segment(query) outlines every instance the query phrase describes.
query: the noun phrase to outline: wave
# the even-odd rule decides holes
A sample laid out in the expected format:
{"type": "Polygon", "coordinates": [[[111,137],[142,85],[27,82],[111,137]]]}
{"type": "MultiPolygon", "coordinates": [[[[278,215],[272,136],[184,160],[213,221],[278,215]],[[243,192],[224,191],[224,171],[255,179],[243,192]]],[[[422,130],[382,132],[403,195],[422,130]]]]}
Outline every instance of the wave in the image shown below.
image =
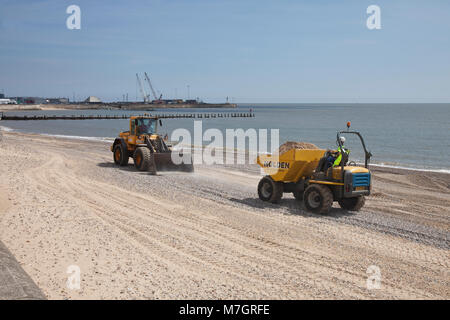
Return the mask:
{"type": "MultiPolygon", "coordinates": [[[[423,168],[405,165],[403,164],[397,164],[375,163],[370,163],[370,166],[395,169],[412,170],[410,171],[428,172],[443,173],[450,174],[450,169],[446,168],[423,168]]],[[[55,134],[50,134],[40,133],[40,135],[51,137],[70,139],[79,140],[89,141],[112,142],[116,138],[110,137],[102,137],[80,136],[65,135],[55,134]]],[[[226,151],[224,152],[236,152],[244,156],[247,152],[246,150],[235,149],[231,149],[224,147],[219,147],[215,149],[226,151]]],[[[202,149],[206,146],[191,145],[183,144],[179,144],[178,147],[192,147],[195,149],[202,149]]],[[[0,126],[0,131],[11,132],[16,130],[4,126],[0,126]]],[[[357,160],[358,163],[361,162],[357,160]]]]}
{"type": "Polygon", "coordinates": [[[101,137],[81,136],[64,135],[52,134],[47,134],[43,133],[39,135],[61,138],[77,140],[99,141],[104,142],[110,142],[114,141],[115,138],[107,137],[101,137]]]}
{"type": "MultiPolygon", "coordinates": [[[[379,167],[395,169],[399,169],[415,171],[443,173],[450,174],[450,169],[444,168],[417,167],[399,164],[395,164],[377,163],[369,162],[369,166],[375,167],[379,167]]],[[[221,150],[223,152],[234,152],[241,155],[241,156],[245,156],[249,152],[247,150],[237,149],[232,149],[224,147],[216,147],[217,150],[221,150]]],[[[192,148],[195,150],[202,150],[205,146],[192,145],[184,144],[180,144],[176,147],[181,147],[192,148]]],[[[356,163],[362,166],[364,166],[362,159],[356,159],[356,163]]],[[[252,153],[256,160],[257,153],[252,153]]],[[[270,152],[265,154],[271,154],[270,152]]]]}
{"type": "MultiPolygon", "coordinates": [[[[98,141],[109,142],[114,141],[115,138],[107,137],[102,137],[82,136],[63,135],[57,134],[52,134],[40,133],[28,132],[31,134],[35,134],[44,136],[61,138],[79,140],[98,141]]],[[[0,131],[10,132],[14,132],[15,130],[11,128],[3,126],[0,126],[0,131]]]]}
{"type": "Polygon", "coordinates": [[[10,132],[14,131],[13,129],[8,127],[2,126],[0,126],[0,131],[10,132]]]}
{"type": "Polygon", "coordinates": [[[371,163],[368,165],[375,167],[379,167],[397,169],[401,169],[415,171],[427,172],[444,173],[450,174],[450,169],[438,168],[422,168],[406,166],[389,164],[379,163],[371,163]]]}

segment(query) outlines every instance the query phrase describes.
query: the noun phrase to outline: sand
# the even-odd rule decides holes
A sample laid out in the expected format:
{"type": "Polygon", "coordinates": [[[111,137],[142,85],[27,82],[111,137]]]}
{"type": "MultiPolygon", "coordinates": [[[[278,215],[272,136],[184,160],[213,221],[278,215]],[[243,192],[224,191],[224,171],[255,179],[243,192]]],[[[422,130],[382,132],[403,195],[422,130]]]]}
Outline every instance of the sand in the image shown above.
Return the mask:
{"type": "Polygon", "coordinates": [[[257,198],[256,186],[260,178],[258,166],[197,166],[194,173],[164,173],[154,176],[134,170],[132,164],[125,168],[115,168],[107,143],[71,140],[6,132],[0,145],[0,184],[8,195],[9,208],[5,209],[5,196],[1,201],[3,209],[0,213],[0,238],[49,299],[97,298],[102,299],[342,299],[449,299],[450,175],[400,170],[374,170],[374,191],[361,212],[345,212],[335,205],[327,217],[309,213],[290,194],[286,194],[279,205],[264,203],[257,198]],[[368,268],[373,265],[380,267],[382,288],[369,290],[366,285],[368,268]],[[67,288],[67,268],[72,265],[80,266],[80,290],[67,288]]]}
{"type": "Polygon", "coordinates": [[[5,186],[0,186],[0,214],[7,211],[11,206],[11,204],[8,195],[8,188],[4,187],[5,186]]]}
{"type": "Polygon", "coordinates": [[[311,143],[304,142],[300,142],[288,141],[284,143],[279,147],[278,152],[280,154],[282,154],[292,149],[319,149],[317,146],[311,143]]]}

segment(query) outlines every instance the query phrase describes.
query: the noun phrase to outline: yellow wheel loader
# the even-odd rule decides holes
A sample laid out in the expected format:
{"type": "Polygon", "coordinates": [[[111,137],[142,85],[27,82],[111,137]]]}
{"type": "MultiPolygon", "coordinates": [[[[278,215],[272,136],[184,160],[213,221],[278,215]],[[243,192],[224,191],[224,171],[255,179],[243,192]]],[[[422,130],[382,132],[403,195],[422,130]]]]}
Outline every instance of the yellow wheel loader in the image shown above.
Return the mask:
{"type": "Polygon", "coordinates": [[[342,135],[358,135],[364,149],[365,159],[364,167],[356,165],[354,161],[349,161],[347,152],[341,152],[342,157],[339,165],[326,164],[333,151],[320,149],[292,149],[281,154],[263,155],[258,156],[257,161],[267,175],[261,179],[258,185],[258,195],[261,200],[276,203],[280,201],[284,193],[292,193],[297,200],[303,200],[305,207],[310,211],[321,214],[328,213],[334,201],[338,202],[342,209],[353,211],[359,211],[364,205],[366,196],[370,195],[371,189],[371,175],[368,164],[372,155],[366,148],[364,140],[360,133],[356,131],[350,131],[350,123],[347,123],[347,131],[341,131],[337,133],[337,142],[338,150],[343,150],[342,135]]]}
{"type": "Polygon", "coordinates": [[[172,149],[157,132],[158,124],[162,125],[161,120],[156,117],[147,116],[132,116],[130,119],[130,130],[120,133],[111,147],[115,164],[122,166],[128,165],[129,158],[133,158],[136,169],[143,171],[148,171],[155,175],[157,171],[166,170],[176,170],[190,172],[194,170],[191,156],[179,154],[179,158],[185,160],[179,164],[174,163],[172,159],[172,149]]]}

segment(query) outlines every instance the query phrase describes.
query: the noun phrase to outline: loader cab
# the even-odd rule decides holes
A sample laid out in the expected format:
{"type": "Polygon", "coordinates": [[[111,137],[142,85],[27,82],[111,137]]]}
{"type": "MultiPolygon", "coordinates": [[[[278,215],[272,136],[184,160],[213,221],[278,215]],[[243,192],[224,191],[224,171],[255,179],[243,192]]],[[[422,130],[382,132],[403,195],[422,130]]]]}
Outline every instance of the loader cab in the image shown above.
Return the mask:
{"type": "Polygon", "coordinates": [[[157,131],[157,119],[155,118],[137,117],[135,118],[131,118],[130,121],[130,129],[131,135],[137,135],[135,136],[144,135],[148,135],[155,134],[157,131]]]}

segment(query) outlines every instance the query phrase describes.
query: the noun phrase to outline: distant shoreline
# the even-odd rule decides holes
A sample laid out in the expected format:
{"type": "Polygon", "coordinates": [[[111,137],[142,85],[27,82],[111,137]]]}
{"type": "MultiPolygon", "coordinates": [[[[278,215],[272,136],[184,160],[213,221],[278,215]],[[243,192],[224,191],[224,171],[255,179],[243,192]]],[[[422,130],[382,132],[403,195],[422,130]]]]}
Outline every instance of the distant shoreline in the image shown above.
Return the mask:
{"type": "Polygon", "coordinates": [[[218,104],[214,103],[208,103],[190,104],[186,103],[174,104],[155,104],[133,103],[125,103],[119,103],[79,104],[47,104],[5,105],[0,105],[0,111],[43,111],[66,110],[145,110],[164,109],[193,108],[197,109],[212,108],[236,108],[237,104],[227,103],[218,104]]]}

